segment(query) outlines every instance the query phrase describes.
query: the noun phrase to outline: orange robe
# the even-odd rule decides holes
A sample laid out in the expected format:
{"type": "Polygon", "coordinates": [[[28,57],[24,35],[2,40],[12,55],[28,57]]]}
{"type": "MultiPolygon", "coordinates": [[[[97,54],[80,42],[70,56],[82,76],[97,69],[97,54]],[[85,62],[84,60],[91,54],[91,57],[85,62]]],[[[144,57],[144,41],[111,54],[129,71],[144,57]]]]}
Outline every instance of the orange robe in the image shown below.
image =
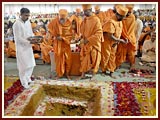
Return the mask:
{"type": "Polygon", "coordinates": [[[149,26],[145,27],[143,31],[147,32],[151,30],[149,26]]]}
{"type": "Polygon", "coordinates": [[[15,43],[13,41],[9,41],[8,44],[8,48],[6,52],[8,58],[9,57],[16,57],[16,52],[15,43]]]}
{"type": "Polygon", "coordinates": [[[135,29],[135,17],[132,13],[131,15],[122,20],[123,25],[122,36],[123,39],[127,38],[129,42],[127,44],[119,43],[118,46],[116,54],[116,66],[119,67],[122,63],[126,61],[126,56],[128,59],[128,60],[132,66],[135,62],[135,58],[136,44],[135,29]]]}
{"type": "Polygon", "coordinates": [[[68,18],[67,20],[62,26],[59,22],[59,18],[58,17],[56,18],[49,23],[48,28],[51,34],[54,38],[54,44],[53,42],[54,46],[53,47],[55,56],[56,72],[59,77],[63,76],[65,72],[66,73],[69,74],[71,66],[71,51],[70,44],[72,37],[72,27],[71,22],[68,18]],[[56,39],[57,35],[58,37],[59,35],[64,39],[61,41],[56,39]]]}
{"type": "MultiPolygon", "coordinates": [[[[36,30],[34,33],[35,36],[44,36],[45,34],[45,29],[43,28],[39,28],[39,30],[36,30]]],[[[35,44],[32,45],[33,51],[39,51],[40,52],[41,51],[40,46],[41,45],[35,44]]],[[[37,25],[36,23],[35,23],[30,24],[32,25],[32,29],[38,26],[37,25]]]]}
{"type": "Polygon", "coordinates": [[[32,44],[33,51],[40,51],[40,46],[37,44],[32,44]]]}
{"type": "Polygon", "coordinates": [[[112,9],[107,9],[109,10],[105,11],[106,21],[107,21],[112,18],[115,14],[112,9]]]}
{"type": "Polygon", "coordinates": [[[99,14],[95,14],[100,20],[102,26],[106,21],[106,16],[104,12],[102,11],[101,10],[99,14]]]}
{"type": "Polygon", "coordinates": [[[49,35],[47,39],[47,37],[44,37],[44,39],[42,43],[40,45],[42,55],[42,59],[44,62],[49,63],[51,62],[49,53],[50,51],[53,47],[53,43],[52,36],[48,34],[49,35]]]}
{"type": "MultiPolygon", "coordinates": [[[[33,51],[40,51],[40,46],[37,44],[32,44],[33,51]]],[[[33,33],[35,34],[33,35],[38,36],[42,36],[42,34],[38,31],[37,31],[33,33]]]]}
{"type": "MultiPolygon", "coordinates": [[[[6,52],[8,58],[9,57],[16,57],[16,50],[15,43],[13,41],[9,41],[8,48],[6,52]]],[[[36,58],[36,59],[41,57],[37,54],[34,54],[34,58],[36,58]]]]}
{"type": "Polygon", "coordinates": [[[69,18],[71,22],[74,20],[76,21],[76,31],[75,32],[78,36],[79,38],[81,34],[80,31],[80,26],[82,22],[82,17],[80,16],[73,15],[69,18]]]}
{"type": "Polygon", "coordinates": [[[115,15],[109,20],[109,21],[104,24],[103,29],[104,35],[103,33],[104,37],[104,42],[102,42],[102,49],[101,53],[102,51],[101,66],[102,72],[106,72],[104,71],[109,70],[110,72],[114,72],[114,71],[116,67],[115,60],[116,56],[115,56],[117,48],[117,46],[113,47],[111,46],[117,42],[108,37],[107,33],[112,33],[116,38],[120,38],[122,31],[122,21],[117,21],[117,19],[115,15]]]}
{"type": "Polygon", "coordinates": [[[41,56],[37,53],[34,53],[34,57],[35,59],[39,59],[40,57],[41,56]]]}
{"type": "Polygon", "coordinates": [[[37,24],[33,22],[31,24],[33,30],[37,25],[37,24]]]}
{"type": "Polygon", "coordinates": [[[96,73],[98,71],[101,59],[101,45],[103,34],[101,24],[99,18],[93,14],[93,15],[89,17],[85,17],[81,25],[82,40],[83,39],[89,40],[87,44],[83,44],[82,42],[80,56],[81,63],[80,72],[87,72],[92,69],[93,72],[96,73]]]}

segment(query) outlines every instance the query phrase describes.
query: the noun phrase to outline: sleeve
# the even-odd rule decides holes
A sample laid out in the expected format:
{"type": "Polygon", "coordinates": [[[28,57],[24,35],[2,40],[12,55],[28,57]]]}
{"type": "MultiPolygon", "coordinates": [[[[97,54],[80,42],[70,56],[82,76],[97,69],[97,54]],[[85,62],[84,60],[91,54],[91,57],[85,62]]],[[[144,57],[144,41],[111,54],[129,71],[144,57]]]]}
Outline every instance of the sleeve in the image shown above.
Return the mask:
{"type": "Polygon", "coordinates": [[[29,44],[31,43],[27,40],[28,39],[23,37],[23,32],[20,26],[20,23],[19,25],[16,21],[16,23],[14,23],[13,27],[13,31],[14,37],[17,42],[17,43],[24,44],[29,44]]]}
{"type": "Polygon", "coordinates": [[[67,37],[62,37],[63,41],[67,44],[70,44],[72,37],[73,36],[65,36],[67,37]]]}
{"type": "Polygon", "coordinates": [[[143,26],[142,20],[141,22],[140,20],[136,31],[138,33],[136,34],[138,39],[139,39],[142,32],[143,26]]]}
{"type": "Polygon", "coordinates": [[[28,31],[31,36],[34,36],[34,33],[33,32],[31,23],[29,21],[29,31],[28,31]]]}
{"type": "Polygon", "coordinates": [[[109,21],[105,23],[103,27],[103,32],[114,33],[115,33],[115,29],[116,31],[114,24],[110,21],[109,21]]]}
{"type": "Polygon", "coordinates": [[[143,23],[144,22],[140,21],[140,25],[141,31],[142,32],[143,27],[143,23]]]}

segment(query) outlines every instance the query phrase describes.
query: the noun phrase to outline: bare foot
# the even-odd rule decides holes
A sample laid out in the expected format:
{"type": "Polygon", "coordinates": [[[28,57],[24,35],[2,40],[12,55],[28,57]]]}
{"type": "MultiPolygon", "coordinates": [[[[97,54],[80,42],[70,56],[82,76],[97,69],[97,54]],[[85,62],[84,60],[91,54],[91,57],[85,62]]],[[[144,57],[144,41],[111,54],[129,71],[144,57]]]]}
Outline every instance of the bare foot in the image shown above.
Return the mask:
{"type": "Polygon", "coordinates": [[[96,79],[95,75],[91,75],[93,76],[89,79],[92,81],[96,81],[96,79]]]}
{"type": "Polygon", "coordinates": [[[68,75],[66,76],[68,80],[71,80],[71,77],[68,75]]]}
{"type": "Polygon", "coordinates": [[[58,80],[60,78],[57,76],[55,76],[55,79],[58,80]]]}
{"type": "Polygon", "coordinates": [[[106,72],[102,72],[102,76],[106,76],[108,74],[106,72]]]}
{"type": "Polygon", "coordinates": [[[113,72],[110,72],[110,77],[114,79],[117,79],[115,78],[117,77],[113,76],[113,72]]]}
{"type": "Polygon", "coordinates": [[[86,79],[85,78],[87,77],[83,76],[78,77],[76,80],[86,79]]]}
{"type": "Polygon", "coordinates": [[[134,69],[135,67],[135,65],[134,64],[130,64],[130,70],[134,69]]]}
{"type": "Polygon", "coordinates": [[[81,73],[83,74],[75,80],[80,80],[85,78],[85,73],[81,73]]]}
{"type": "Polygon", "coordinates": [[[115,70],[117,70],[121,68],[121,66],[118,66],[118,68],[117,66],[115,70]]]}
{"type": "Polygon", "coordinates": [[[92,81],[96,81],[96,76],[95,78],[96,73],[92,71],[92,75],[90,79],[92,81]]]}

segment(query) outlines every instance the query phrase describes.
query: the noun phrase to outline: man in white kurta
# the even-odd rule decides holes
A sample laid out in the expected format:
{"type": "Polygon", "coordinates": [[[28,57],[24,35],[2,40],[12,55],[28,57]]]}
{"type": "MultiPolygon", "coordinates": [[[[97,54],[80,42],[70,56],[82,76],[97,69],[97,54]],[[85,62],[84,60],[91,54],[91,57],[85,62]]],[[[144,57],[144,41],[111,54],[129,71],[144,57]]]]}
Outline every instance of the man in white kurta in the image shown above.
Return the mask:
{"type": "Polygon", "coordinates": [[[13,26],[14,39],[15,41],[16,49],[17,65],[19,73],[20,80],[23,87],[25,88],[29,88],[29,84],[34,82],[31,80],[31,76],[33,71],[34,66],[36,65],[35,62],[34,56],[32,48],[31,42],[28,41],[29,37],[33,36],[34,34],[33,35],[31,24],[28,18],[30,14],[30,13],[29,9],[25,8],[22,8],[20,11],[21,15],[19,19],[17,19],[13,26]]]}
{"type": "Polygon", "coordinates": [[[138,46],[138,42],[141,34],[142,32],[143,27],[143,23],[138,17],[138,13],[133,14],[135,15],[136,20],[135,29],[136,43],[136,53],[135,54],[137,55],[138,46]]]}
{"type": "Polygon", "coordinates": [[[151,33],[151,40],[146,40],[143,45],[142,50],[142,54],[141,61],[144,62],[156,62],[156,32],[152,32],[154,33],[151,33]]]}

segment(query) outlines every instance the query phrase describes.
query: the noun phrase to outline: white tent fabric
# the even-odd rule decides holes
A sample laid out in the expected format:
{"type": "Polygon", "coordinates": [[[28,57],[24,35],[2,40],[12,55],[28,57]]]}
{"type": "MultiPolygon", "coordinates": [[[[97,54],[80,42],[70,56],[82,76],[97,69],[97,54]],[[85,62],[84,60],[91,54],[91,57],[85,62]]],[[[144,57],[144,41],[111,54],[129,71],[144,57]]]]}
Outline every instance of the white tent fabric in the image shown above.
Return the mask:
{"type": "MultiPolygon", "coordinates": [[[[26,3],[24,4],[5,4],[4,7],[4,13],[13,14],[19,12],[22,7],[26,7],[30,9],[31,12],[36,13],[57,13],[59,9],[65,8],[66,9],[70,12],[76,11],[74,10],[78,7],[79,8],[81,8],[81,4],[72,3],[72,4],[47,4],[49,3],[43,4],[38,4],[40,3],[33,4],[29,3],[31,4],[26,3]]],[[[134,10],[135,8],[135,10],[140,9],[151,9],[156,6],[154,5],[156,4],[135,4],[134,10]]],[[[113,4],[105,2],[104,4],[100,4],[101,6],[101,10],[104,11],[105,11],[110,8],[113,8],[113,4]]],[[[93,9],[94,7],[95,3],[94,5],[93,3],[93,9]]]]}

